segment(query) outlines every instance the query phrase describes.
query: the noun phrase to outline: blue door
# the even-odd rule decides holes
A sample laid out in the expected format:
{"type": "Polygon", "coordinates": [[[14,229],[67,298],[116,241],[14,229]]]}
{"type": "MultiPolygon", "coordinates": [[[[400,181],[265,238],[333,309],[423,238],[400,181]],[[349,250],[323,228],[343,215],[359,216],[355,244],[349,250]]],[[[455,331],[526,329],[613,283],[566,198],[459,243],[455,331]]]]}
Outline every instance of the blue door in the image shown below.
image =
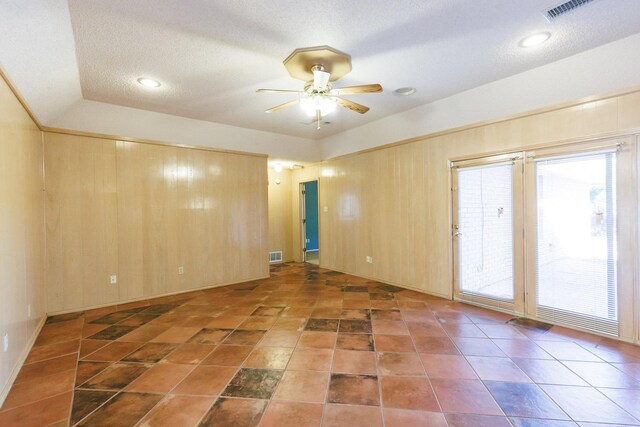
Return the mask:
{"type": "Polygon", "coordinates": [[[312,181],[303,184],[304,188],[305,225],[305,230],[306,240],[305,247],[307,251],[315,251],[319,250],[318,211],[318,181],[312,181]]]}

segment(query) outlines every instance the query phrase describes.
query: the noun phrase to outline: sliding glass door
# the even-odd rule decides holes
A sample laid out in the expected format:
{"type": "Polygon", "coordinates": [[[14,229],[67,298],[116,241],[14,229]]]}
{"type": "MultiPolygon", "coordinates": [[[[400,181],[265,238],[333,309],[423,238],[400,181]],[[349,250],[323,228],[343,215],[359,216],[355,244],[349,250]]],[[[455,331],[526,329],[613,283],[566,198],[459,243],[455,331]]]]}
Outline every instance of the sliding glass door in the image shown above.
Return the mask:
{"type": "Polygon", "coordinates": [[[509,311],[516,314],[603,334],[633,338],[634,328],[633,288],[637,275],[637,262],[632,255],[637,252],[638,197],[630,186],[618,186],[618,182],[637,179],[636,162],[640,157],[631,139],[627,139],[629,149],[620,151],[621,141],[602,141],[546,148],[483,158],[452,162],[452,232],[454,297],[459,300],[509,311]],[[617,231],[619,227],[626,231],[620,235],[617,231]]]}

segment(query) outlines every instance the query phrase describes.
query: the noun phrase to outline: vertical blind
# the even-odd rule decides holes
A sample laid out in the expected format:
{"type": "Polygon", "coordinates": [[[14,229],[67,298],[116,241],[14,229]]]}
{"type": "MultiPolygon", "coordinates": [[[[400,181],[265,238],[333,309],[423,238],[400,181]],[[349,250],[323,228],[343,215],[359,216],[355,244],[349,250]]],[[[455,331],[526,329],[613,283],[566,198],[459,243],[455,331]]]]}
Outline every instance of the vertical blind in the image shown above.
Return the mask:
{"type": "Polygon", "coordinates": [[[616,170],[616,155],[614,151],[582,154],[564,157],[535,159],[536,199],[536,298],[537,317],[558,323],[612,335],[618,335],[616,224],[616,170]]]}

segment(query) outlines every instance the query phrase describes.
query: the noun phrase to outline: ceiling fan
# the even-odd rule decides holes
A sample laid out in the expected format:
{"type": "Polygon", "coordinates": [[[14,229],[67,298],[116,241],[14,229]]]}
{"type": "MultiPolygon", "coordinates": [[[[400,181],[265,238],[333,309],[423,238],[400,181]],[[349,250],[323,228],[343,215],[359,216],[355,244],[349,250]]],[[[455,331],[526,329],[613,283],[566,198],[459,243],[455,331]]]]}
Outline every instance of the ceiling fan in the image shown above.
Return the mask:
{"type": "Polygon", "coordinates": [[[381,84],[372,84],[339,88],[334,88],[332,83],[347,74],[351,71],[351,59],[349,55],[327,46],[314,47],[297,49],[283,62],[291,77],[301,80],[306,82],[303,90],[260,89],[256,92],[279,93],[297,93],[299,98],[265,110],[266,113],[272,113],[297,104],[310,116],[315,118],[318,130],[323,117],[334,111],[338,105],[349,109],[358,113],[363,114],[369,111],[368,107],[343,98],[344,95],[382,92],[381,84]]]}

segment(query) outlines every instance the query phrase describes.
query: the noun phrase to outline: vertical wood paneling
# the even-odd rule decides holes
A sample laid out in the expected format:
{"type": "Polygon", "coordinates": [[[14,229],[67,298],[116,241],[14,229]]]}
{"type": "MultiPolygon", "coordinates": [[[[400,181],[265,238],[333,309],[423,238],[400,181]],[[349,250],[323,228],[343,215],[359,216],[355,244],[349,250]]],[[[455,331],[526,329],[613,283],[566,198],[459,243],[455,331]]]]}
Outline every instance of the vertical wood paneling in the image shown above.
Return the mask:
{"type": "Polygon", "coordinates": [[[450,296],[452,287],[449,217],[450,211],[449,159],[543,144],[552,144],[563,140],[592,137],[626,129],[640,129],[640,92],[486,125],[410,143],[342,157],[323,162],[320,169],[331,172],[322,177],[322,204],[329,206],[329,213],[321,214],[322,266],[420,289],[437,295],[450,296]],[[365,262],[367,254],[375,257],[372,265],[365,262]]]}
{"type": "Polygon", "coordinates": [[[166,146],[45,133],[47,184],[48,266],[50,271],[49,300],[51,312],[66,311],[268,276],[267,251],[267,182],[266,159],[261,157],[166,146]],[[110,274],[118,274],[118,285],[109,285],[110,274]],[[178,267],[184,267],[184,274],[178,274],[178,267]]]}
{"type": "Polygon", "coordinates": [[[285,169],[281,172],[277,172],[269,168],[268,175],[268,184],[269,238],[269,251],[283,251],[283,261],[290,261],[294,260],[293,249],[292,197],[294,196],[291,185],[292,173],[290,170],[285,169]],[[276,179],[280,180],[280,184],[276,184],[276,179]]]}
{"type": "Polygon", "coordinates": [[[29,349],[30,342],[34,339],[39,326],[44,319],[46,306],[44,276],[44,214],[42,134],[4,80],[0,78],[0,201],[0,287],[0,335],[9,334],[9,348],[7,352],[0,352],[0,407],[9,390],[10,385],[29,349]],[[31,316],[27,313],[31,305],[31,316]]]}

